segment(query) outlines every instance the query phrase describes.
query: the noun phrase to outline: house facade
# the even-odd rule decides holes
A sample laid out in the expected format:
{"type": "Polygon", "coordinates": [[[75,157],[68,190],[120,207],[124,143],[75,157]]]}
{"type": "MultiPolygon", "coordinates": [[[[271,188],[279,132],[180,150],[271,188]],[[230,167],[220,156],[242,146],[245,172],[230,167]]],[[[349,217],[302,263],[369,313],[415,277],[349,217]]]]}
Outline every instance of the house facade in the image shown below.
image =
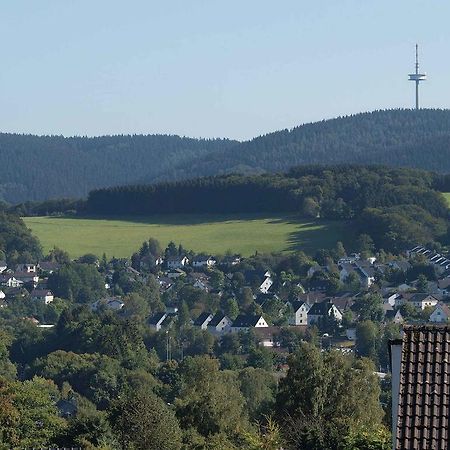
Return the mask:
{"type": "Polygon", "coordinates": [[[308,313],[311,307],[308,303],[301,301],[297,301],[292,304],[293,310],[293,314],[289,320],[289,324],[295,326],[303,326],[308,324],[308,313]]]}

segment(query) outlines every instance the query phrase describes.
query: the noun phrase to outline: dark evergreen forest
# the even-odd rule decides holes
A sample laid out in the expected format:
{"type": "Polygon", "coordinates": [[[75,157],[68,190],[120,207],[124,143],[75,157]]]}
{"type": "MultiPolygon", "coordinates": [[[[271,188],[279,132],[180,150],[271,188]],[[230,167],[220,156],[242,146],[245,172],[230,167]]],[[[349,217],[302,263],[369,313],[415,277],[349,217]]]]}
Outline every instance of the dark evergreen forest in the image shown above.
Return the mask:
{"type": "Polygon", "coordinates": [[[0,199],[12,203],[67,197],[76,198],[85,197],[91,189],[133,182],[144,176],[156,177],[174,165],[214,151],[222,151],[236,142],[225,140],[201,140],[171,136],[152,135],[146,136],[139,135],[129,136],[124,135],[89,138],[85,137],[65,138],[61,136],[43,136],[8,134],[0,134],[0,199]]]}
{"type": "Polygon", "coordinates": [[[75,198],[85,197],[91,189],[133,183],[152,183],[231,173],[250,174],[286,171],[297,165],[320,164],[379,164],[419,168],[444,173],[450,173],[450,110],[391,110],[367,113],[309,124],[268,134],[243,143],[229,140],[201,140],[169,136],[109,136],[94,138],[0,134],[0,198],[11,203],[68,197],[75,198]]]}
{"type": "MultiPolygon", "coordinates": [[[[318,122],[271,133],[237,145],[226,152],[215,152],[200,158],[194,158],[191,163],[175,166],[160,179],[176,179],[236,172],[285,171],[294,166],[309,164],[380,164],[399,167],[413,167],[445,173],[450,172],[450,110],[398,110],[378,111],[318,122]]],[[[154,180],[147,177],[148,182],[154,180]]]]}

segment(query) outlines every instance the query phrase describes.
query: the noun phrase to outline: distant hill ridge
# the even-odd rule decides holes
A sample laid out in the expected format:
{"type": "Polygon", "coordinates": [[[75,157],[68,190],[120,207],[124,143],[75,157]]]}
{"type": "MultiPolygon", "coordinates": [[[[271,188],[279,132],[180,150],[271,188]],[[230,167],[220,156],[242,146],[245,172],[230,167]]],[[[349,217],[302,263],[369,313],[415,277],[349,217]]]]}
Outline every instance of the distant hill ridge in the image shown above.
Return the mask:
{"type": "MultiPolygon", "coordinates": [[[[428,109],[419,111],[411,110],[390,110],[359,114],[302,125],[293,129],[274,132],[233,146],[225,152],[214,152],[201,158],[195,158],[188,164],[177,166],[167,173],[162,175],[158,180],[186,178],[235,172],[235,168],[244,167],[247,172],[276,171],[284,171],[294,166],[309,164],[380,164],[418,168],[446,173],[450,172],[450,110],[437,110],[428,109]]],[[[148,177],[146,181],[155,181],[148,177]]]]}
{"type": "Polygon", "coordinates": [[[207,140],[161,135],[125,135],[90,138],[84,137],[39,136],[12,134],[0,134],[0,198],[12,203],[66,197],[84,197],[92,189],[132,183],[152,183],[157,181],[176,180],[236,172],[244,174],[285,171],[294,166],[306,164],[378,164],[419,168],[446,173],[450,173],[450,110],[390,110],[365,113],[307,124],[288,130],[277,131],[242,143],[225,139],[207,140]]]}

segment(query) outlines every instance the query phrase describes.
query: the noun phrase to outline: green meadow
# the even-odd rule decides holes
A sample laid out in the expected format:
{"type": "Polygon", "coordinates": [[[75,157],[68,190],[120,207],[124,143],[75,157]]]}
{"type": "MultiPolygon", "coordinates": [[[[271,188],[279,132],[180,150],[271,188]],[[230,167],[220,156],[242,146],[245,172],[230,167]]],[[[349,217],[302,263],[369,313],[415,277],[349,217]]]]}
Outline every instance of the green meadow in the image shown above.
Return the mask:
{"type": "Polygon", "coordinates": [[[41,242],[45,252],[56,246],[65,250],[74,258],[87,253],[93,253],[100,256],[104,253],[109,257],[128,257],[139,248],[143,241],[151,237],[156,239],[164,246],[173,241],[197,252],[206,252],[214,254],[225,254],[228,250],[248,256],[257,251],[261,253],[274,252],[287,252],[297,250],[312,252],[317,249],[333,247],[337,241],[348,241],[346,225],[342,222],[300,220],[294,215],[243,214],[227,215],[197,214],[199,215],[157,215],[149,217],[105,218],[41,217],[25,217],[24,221],[41,242]]]}

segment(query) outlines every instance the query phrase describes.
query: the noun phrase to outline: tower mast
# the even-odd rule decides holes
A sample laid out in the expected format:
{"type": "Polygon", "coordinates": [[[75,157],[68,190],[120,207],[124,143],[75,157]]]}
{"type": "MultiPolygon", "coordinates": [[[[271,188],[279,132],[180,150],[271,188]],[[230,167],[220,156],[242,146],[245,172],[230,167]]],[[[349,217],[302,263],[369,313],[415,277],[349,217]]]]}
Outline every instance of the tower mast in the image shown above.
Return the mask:
{"type": "Polygon", "coordinates": [[[417,111],[419,108],[419,85],[421,81],[425,81],[427,79],[427,75],[424,73],[419,73],[419,67],[418,48],[418,44],[416,44],[415,49],[415,73],[411,74],[409,74],[409,80],[415,82],[415,106],[417,111]]]}

